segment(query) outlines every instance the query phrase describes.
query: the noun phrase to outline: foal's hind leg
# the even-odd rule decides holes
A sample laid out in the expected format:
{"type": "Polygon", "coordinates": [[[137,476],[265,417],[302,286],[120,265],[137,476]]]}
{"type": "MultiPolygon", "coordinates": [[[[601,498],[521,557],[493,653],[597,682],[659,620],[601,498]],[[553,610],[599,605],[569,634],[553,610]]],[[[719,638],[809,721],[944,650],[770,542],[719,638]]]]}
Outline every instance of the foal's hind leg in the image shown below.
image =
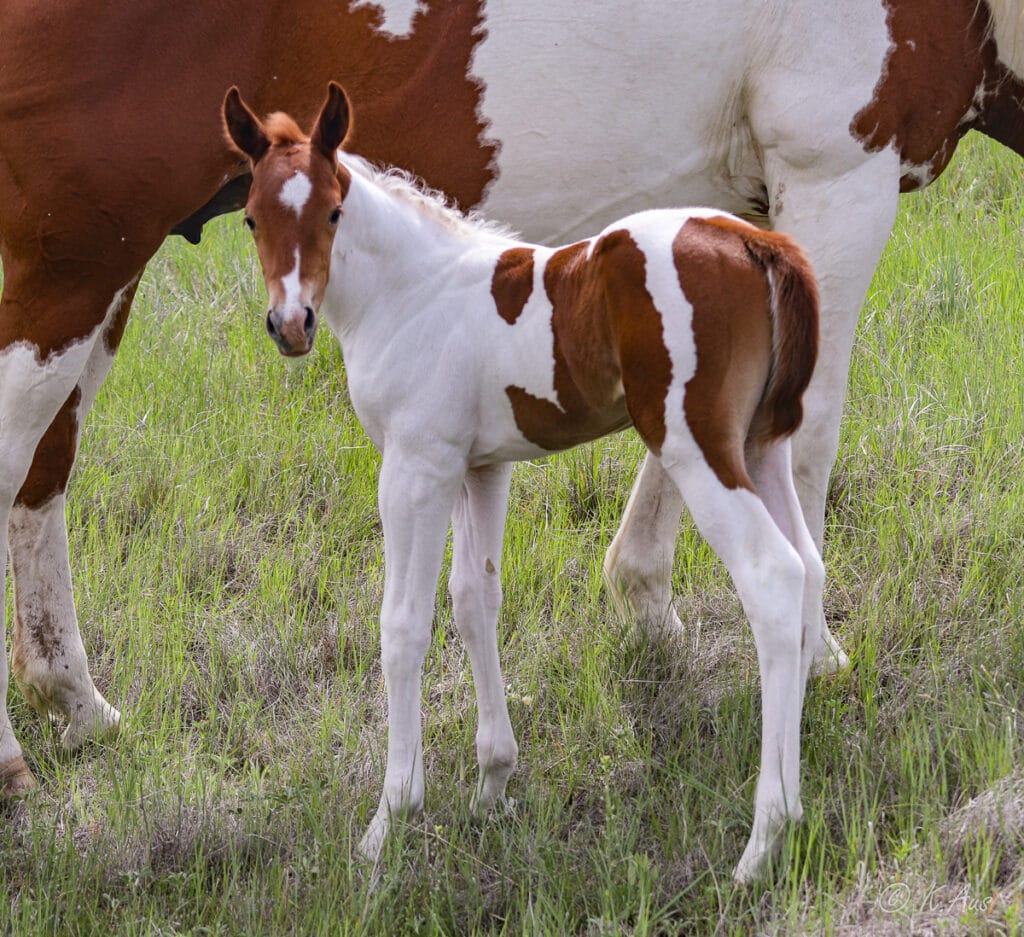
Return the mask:
{"type": "Polygon", "coordinates": [[[803,640],[802,613],[805,573],[800,556],[774,522],[759,496],[744,488],[726,489],[703,460],[671,461],[666,457],[666,470],[678,486],[699,530],[722,560],[731,575],[754,634],[761,676],[762,722],[761,762],[755,797],[753,826],[748,844],[733,874],[739,882],[756,878],[770,857],[786,818],[798,819],[803,815],[800,800],[800,716],[803,694],[801,647],[803,640]]]}
{"type": "Polygon", "coordinates": [[[628,621],[633,620],[653,637],[682,632],[682,625],[673,606],[672,575],[675,548],[683,506],[677,487],[666,474],[659,459],[648,453],[635,482],[618,531],[607,551],[604,562],[605,581],[620,615],[628,621]]]}
{"type": "Polygon", "coordinates": [[[476,744],[480,775],[472,810],[478,815],[486,814],[504,797],[507,780],[515,768],[518,751],[508,713],[497,643],[497,620],[502,599],[501,576],[502,545],[512,467],[507,463],[471,470],[467,475],[453,513],[453,555],[449,587],[452,598],[455,622],[470,654],[478,706],[478,726],[476,744]]]}
{"type": "Polygon", "coordinates": [[[803,644],[801,661],[802,685],[811,669],[825,669],[827,663],[815,655],[815,637],[825,632],[823,605],[823,594],[825,571],[819,551],[807,526],[794,484],[792,470],[791,440],[787,438],[754,452],[748,452],[746,461],[754,486],[776,524],[800,556],[805,568],[803,607],[803,633],[806,639],[803,644]]]}
{"type": "Polygon", "coordinates": [[[134,283],[116,297],[109,310],[103,332],[96,341],[76,387],[50,425],[36,449],[32,465],[11,513],[8,531],[14,587],[15,609],[12,663],[16,682],[31,705],[43,714],[59,715],[68,721],[61,740],[64,747],[73,750],[90,738],[99,738],[117,731],[121,716],[94,687],[79,630],[72,591],[65,514],[65,491],[74,460],[83,422],[112,363],[134,293],[134,283]]]}

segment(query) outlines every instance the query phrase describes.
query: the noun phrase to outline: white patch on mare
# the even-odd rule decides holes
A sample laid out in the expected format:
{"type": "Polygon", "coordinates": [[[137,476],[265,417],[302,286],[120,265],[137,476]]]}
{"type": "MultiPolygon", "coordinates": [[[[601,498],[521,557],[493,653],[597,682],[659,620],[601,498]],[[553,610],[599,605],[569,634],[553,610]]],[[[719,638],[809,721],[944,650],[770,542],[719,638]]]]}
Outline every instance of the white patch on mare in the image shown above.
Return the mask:
{"type": "Polygon", "coordinates": [[[294,211],[299,217],[312,192],[312,184],[309,179],[304,173],[297,171],[283,185],[279,194],[280,201],[287,207],[294,211]]]}
{"type": "Polygon", "coordinates": [[[381,11],[383,19],[382,25],[379,32],[394,38],[405,38],[411,34],[415,15],[426,8],[422,0],[356,0],[350,4],[350,10],[356,10],[362,8],[369,8],[381,11]]]}

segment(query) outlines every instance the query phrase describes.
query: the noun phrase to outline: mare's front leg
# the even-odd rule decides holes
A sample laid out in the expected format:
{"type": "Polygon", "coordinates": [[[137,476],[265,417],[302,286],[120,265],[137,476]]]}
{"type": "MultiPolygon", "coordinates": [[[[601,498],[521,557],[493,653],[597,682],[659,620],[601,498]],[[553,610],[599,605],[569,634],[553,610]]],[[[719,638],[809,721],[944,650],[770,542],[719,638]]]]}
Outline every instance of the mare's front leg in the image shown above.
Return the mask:
{"type": "Polygon", "coordinates": [[[423,808],[424,788],[421,718],[421,672],[430,641],[435,597],[452,506],[466,465],[460,453],[449,451],[427,455],[411,447],[403,448],[388,441],[379,480],[379,507],[383,527],[385,560],[385,586],[381,614],[381,654],[388,706],[388,745],[384,785],[379,806],[358,848],[362,856],[377,861],[393,815],[414,815],[423,808]]]}
{"type": "Polygon", "coordinates": [[[516,765],[518,750],[509,718],[497,642],[497,620],[502,599],[501,576],[502,545],[512,469],[510,462],[471,470],[467,474],[453,512],[453,557],[449,587],[452,599],[455,622],[469,652],[474,678],[478,708],[478,725],[476,744],[480,775],[472,809],[478,816],[486,815],[504,797],[506,784],[516,765]]]}
{"type": "MultiPolygon", "coordinates": [[[[3,341],[0,351],[0,532],[0,576],[4,575],[7,561],[8,533],[14,502],[26,483],[41,440],[74,395],[98,341],[117,316],[120,294],[102,298],[80,294],[68,296],[67,284],[54,284],[49,277],[33,278],[31,271],[11,264],[0,307],[3,341]],[[39,331],[39,323],[54,325],[43,313],[60,307],[74,327],[59,337],[39,331]]],[[[6,705],[9,678],[3,603],[4,590],[0,588],[0,719],[0,795],[20,792],[34,784],[9,720],[6,705]]],[[[84,653],[75,654],[73,637],[81,648],[77,625],[56,621],[31,644],[21,644],[24,633],[15,623],[15,670],[20,673],[28,651],[44,642],[55,662],[71,647],[72,653],[57,664],[80,677],[83,672],[91,688],[84,653]]],[[[56,547],[44,553],[56,566],[67,569],[66,535],[55,535],[56,547]]],[[[20,547],[18,536],[11,537],[12,551],[20,547]]],[[[64,530],[62,513],[55,525],[64,530]]],[[[53,608],[46,608],[44,614],[53,614],[53,608]]]]}
{"type": "MultiPolygon", "coordinates": [[[[765,169],[772,227],[793,237],[804,249],[817,275],[820,297],[820,351],[810,385],[803,397],[804,419],[792,441],[793,478],[807,527],[820,552],[823,546],[826,505],[830,477],[838,451],[841,423],[856,327],[874,271],[891,232],[896,214],[900,172],[899,157],[891,148],[869,155],[845,132],[848,118],[842,121],[843,132],[833,139],[834,151],[820,151],[812,163],[806,161],[807,150],[800,147],[809,117],[790,108],[785,113],[767,112],[760,132],[765,151],[765,169]],[[800,121],[799,133],[787,125],[790,120],[800,121]]],[[[847,667],[850,661],[823,620],[820,631],[811,637],[812,671],[827,673],[847,667]]]]}
{"type": "Polygon", "coordinates": [[[8,529],[15,602],[12,663],[16,682],[29,703],[42,714],[59,715],[67,721],[61,744],[71,751],[90,738],[100,738],[118,731],[121,714],[95,689],[79,629],[72,589],[65,515],[65,492],[75,457],[83,423],[112,364],[132,302],[137,280],[113,298],[103,332],[95,343],[76,386],[40,440],[27,477],[12,508],[8,529]]]}

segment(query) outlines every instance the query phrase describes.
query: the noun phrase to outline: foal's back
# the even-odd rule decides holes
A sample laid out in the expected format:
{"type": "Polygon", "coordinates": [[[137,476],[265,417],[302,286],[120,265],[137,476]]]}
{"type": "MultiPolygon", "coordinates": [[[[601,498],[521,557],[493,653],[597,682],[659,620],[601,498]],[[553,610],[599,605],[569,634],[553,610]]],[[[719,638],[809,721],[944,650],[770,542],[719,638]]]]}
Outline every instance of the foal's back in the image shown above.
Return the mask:
{"type": "Polygon", "coordinates": [[[555,250],[523,245],[507,248],[495,262],[487,314],[487,351],[505,360],[484,371],[481,381],[493,378],[496,386],[481,388],[482,398],[497,397],[496,408],[511,408],[514,433],[529,445],[496,447],[492,438],[481,449],[495,456],[518,458],[564,449],[633,424],[650,450],[660,455],[668,433],[694,439],[727,487],[752,487],[743,466],[744,446],[788,435],[799,425],[801,396],[813,370],[817,344],[817,296],[812,272],[800,249],[785,236],[763,231],[721,212],[688,209],[643,212],[613,224],[595,238],[555,250]],[[525,345],[534,355],[529,367],[523,367],[525,345]]]}

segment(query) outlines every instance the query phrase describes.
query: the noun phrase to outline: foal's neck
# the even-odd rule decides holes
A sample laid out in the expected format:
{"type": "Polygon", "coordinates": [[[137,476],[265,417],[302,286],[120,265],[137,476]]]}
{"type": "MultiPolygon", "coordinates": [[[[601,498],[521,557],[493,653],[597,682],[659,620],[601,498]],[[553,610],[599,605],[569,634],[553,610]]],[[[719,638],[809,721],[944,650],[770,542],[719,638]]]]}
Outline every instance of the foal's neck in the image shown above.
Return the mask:
{"type": "Polygon", "coordinates": [[[469,219],[401,177],[369,170],[361,162],[351,167],[352,181],[344,201],[344,213],[334,244],[329,292],[345,307],[348,317],[360,314],[378,303],[394,302],[396,297],[415,293],[419,296],[446,288],[432,285],[441,280],[448,286],[455,277],[491,276],[485,257],[498,254],[516,241],[502,229],[469,219]],[[474,251],[482,256],[480,268],[464,259],[474,251]]]}

